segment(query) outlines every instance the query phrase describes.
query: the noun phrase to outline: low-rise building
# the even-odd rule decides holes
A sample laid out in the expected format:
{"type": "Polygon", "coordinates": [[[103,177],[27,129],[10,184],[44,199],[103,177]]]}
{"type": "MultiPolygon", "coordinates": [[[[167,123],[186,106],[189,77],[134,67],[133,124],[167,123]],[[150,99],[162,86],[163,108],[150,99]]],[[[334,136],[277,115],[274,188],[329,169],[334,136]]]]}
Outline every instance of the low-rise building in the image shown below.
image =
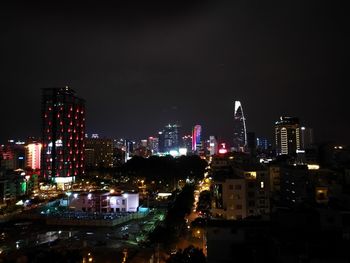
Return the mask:
{"type": "Polygon", "coordinates": [[[270,196],[270,191],[268,174],[267,170],[262,167],[237,167],[230,173],[222,174],[219,176],[213,176],[213,182],[211,187],[212,197],[213,195],[211,212],[213,217],[218,217],[226,219],[242,219],[251,216],[268,215],[270,211],[270,204],[269,200],[270,196]]]}
{"type": "Polygon", "coordinates": [[[80,193],[76,192],[74,193],[70,193],[66,200],[62,199],[61,204],[68,205],[70,209],[85,212],[113,213],[116,212],[137,212],[139,205],[139,194],[134,192],[130,193],[112,193],[105,191],[95,191],[93,192],[86,192],[80,193]]]}

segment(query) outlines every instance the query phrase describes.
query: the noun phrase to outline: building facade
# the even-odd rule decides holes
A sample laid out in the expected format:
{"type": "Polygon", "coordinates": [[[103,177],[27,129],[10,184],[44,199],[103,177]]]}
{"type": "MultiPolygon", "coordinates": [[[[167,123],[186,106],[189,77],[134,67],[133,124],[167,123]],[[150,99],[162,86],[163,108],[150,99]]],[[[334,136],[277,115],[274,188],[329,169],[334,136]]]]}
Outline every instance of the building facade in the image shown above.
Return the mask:
{"type": "Polygon", "coordinates": [[[42,90],[42,141],[43,145],[42,149],[41,162],[42,173],[44,177],[48,179],[52,178],[58,181],[70,182],[76,176],[80,176],[84,175],[84,155],[85,123],[85,101],[75,95],[75,91],[68,87],[60,88],[46,88],[42,90]]]}
{"type": "Polygon", "coordinates": [[[312,146],[314,142],[314,138],[313,129],[308,127],[301,127],[300,130],[300,139],[301,149],[305,150],[306,149],[310,149],[312,146]]]}
{"type": "Polygon", "coordinates": [[[270,194],[269,179],[267,170],[263,169],[250,169],[234,168],[234,174],[214,180],[211,191],[213,198],[211,213],[215,217],[231,220],[243,219],[249,216],[266,215],[270,214],[270,201],[269,203],[270,194]]]}
{"type": "Polygon", "coordinates": [[[262,137],[257,137],[256,140],[256,145],[257,149],[261,150],[265,151],[263,150],[268,150],[269,146],[269,143],[267,139],[262,137]]]}
{"type": "Polygon", "coordinates": [[[85,166],[93,168],[91,167],[109,168],[113,167],[113,141],[112,139],[102,138],[86,138],[85,141],[85,166]]]}
{"type": "Polygon", "coordinates": [[[74,193],[70,194],[68,206],[72,209],[77,211],[88,212],[109,213],[122,212],[137,212],[139,205],[139,193],[114,193],[99,191],[94,192],[82,193],[74,193]]]}

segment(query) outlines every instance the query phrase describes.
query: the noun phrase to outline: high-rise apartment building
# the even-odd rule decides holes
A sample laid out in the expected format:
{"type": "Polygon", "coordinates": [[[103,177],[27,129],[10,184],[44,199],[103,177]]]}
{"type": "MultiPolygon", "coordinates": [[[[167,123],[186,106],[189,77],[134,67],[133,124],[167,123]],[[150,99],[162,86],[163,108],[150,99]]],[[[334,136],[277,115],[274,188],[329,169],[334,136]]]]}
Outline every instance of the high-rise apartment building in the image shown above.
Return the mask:
{"type": "Polygon", "coordinates": [[[234,107],[233,138],[233,146],[232,144],[233,151],[241,152],[245,151],[245,149],[247,145],[247,139],[246,124],[242,106],[240,101],[235,101],[234,103],[234,107]]]}
{"type": "Polygon", "coordinates": [[[112,139],[102,138],[86,138],[85,141],[85,165],[89,167],[94,167],[109,168],[113,167],[113,141],[112,139]]]}
{"type": "Polygon", "coordinates": [[[301,149],[300,138],[300,134],[299,119],[294,117],[289,117],[281,116],[279,120],[275,122],[275,131],[276,153],[278,155],[287,155],[296,156],[297,151],[301,149]]]}
{"type": "Polygon", "coordinates": [[[84,150],[85,128],[85,102],[82,98],[77,97],[75,91],[68,87],[60,88],[46,88],[42,90],[42,150],[41,163],[42,173],[45,178],[54,178],[57,183],[60,182],[68,183],[72,181],[75,176],[80,176],[84,174],[84,150]]]}

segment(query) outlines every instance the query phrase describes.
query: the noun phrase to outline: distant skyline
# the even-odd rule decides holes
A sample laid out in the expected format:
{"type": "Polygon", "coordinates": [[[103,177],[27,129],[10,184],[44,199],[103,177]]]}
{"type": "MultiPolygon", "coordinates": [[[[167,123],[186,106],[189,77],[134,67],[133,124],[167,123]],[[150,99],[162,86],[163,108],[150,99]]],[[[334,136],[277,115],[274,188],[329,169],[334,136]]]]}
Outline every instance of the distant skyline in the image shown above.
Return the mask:
{"type": "Polygon", "coordinates": [[[299,117],[302,125],[314,128],[315,138],[319,141],[333,140],[342,143],[350,143],[350,123],[346,118],[350,114],[347,92],[349,81],[346,70],[346,65],[349,55],[349,45],[346,8],[335,3],[323,1],[297,1],[280,1],[263,2],[243,1],[180,1],[172,5],[152,2],[114,5],[106,1],[90,1],[74,4],[64,2],[27,4],[19,1],[4,5],[0,10],[0,28],[2,32],[0,70],[0,86],[1,110],[0,143],[12,138],[24,138],[28,136],[40,136],[41,123],[40,116],[41,88],[67,86],[75,90],[78,96],[86,100],[87,132],[115,138],[123,137],[141,139],[156,134],[166,123],[177,122],[182,125],[183,132],[190,134],[193,125],[201,124],[205,136],[216,135],[232,144],[233,134],[233,104],[236,99],[242,102],[246,119],[247,131],[254,131],[256,135],[272,139],[274,134],[274,122],[282,115],[299,117]]]}

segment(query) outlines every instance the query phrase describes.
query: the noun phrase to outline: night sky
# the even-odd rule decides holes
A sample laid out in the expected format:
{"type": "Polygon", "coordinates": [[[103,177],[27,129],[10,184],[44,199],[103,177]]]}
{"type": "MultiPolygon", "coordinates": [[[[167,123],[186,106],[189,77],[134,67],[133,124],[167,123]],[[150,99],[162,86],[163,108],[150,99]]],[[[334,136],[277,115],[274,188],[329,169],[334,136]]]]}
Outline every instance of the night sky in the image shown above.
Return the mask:
{"type": "Polygon", "coordinates": [[[40,136],[40,104],[41,88],[67,85],[76,90],[78,95],[86,100],[87,133],[98,133],[105,136],[141,139],[154,134],[167,123],[176,121],[183,126],[183,132],[190,132],[192,125],[201,124],[206,136],[213,134],[230,141],[232,130],[233,100],[241,100],[246,117],[248,131],[255,131],[257,135],[272,137],[274,121],[281,115],[298,116],[303,124],[314,128],[316,139],[350,143],[350,112],[348,91],[349,83],[347,68],[349,57],[349,34],[347,26],[347,9],[333,1],[305,1],[167,1],[163,4],[147,1],[124,4],[112,4],[108,1],[86,2],[72,5],[67,2],[24,4],[16,1],[10,5],[0,7],[0,59],[1,111],[0,142],[15,137],[40,136]]]}

